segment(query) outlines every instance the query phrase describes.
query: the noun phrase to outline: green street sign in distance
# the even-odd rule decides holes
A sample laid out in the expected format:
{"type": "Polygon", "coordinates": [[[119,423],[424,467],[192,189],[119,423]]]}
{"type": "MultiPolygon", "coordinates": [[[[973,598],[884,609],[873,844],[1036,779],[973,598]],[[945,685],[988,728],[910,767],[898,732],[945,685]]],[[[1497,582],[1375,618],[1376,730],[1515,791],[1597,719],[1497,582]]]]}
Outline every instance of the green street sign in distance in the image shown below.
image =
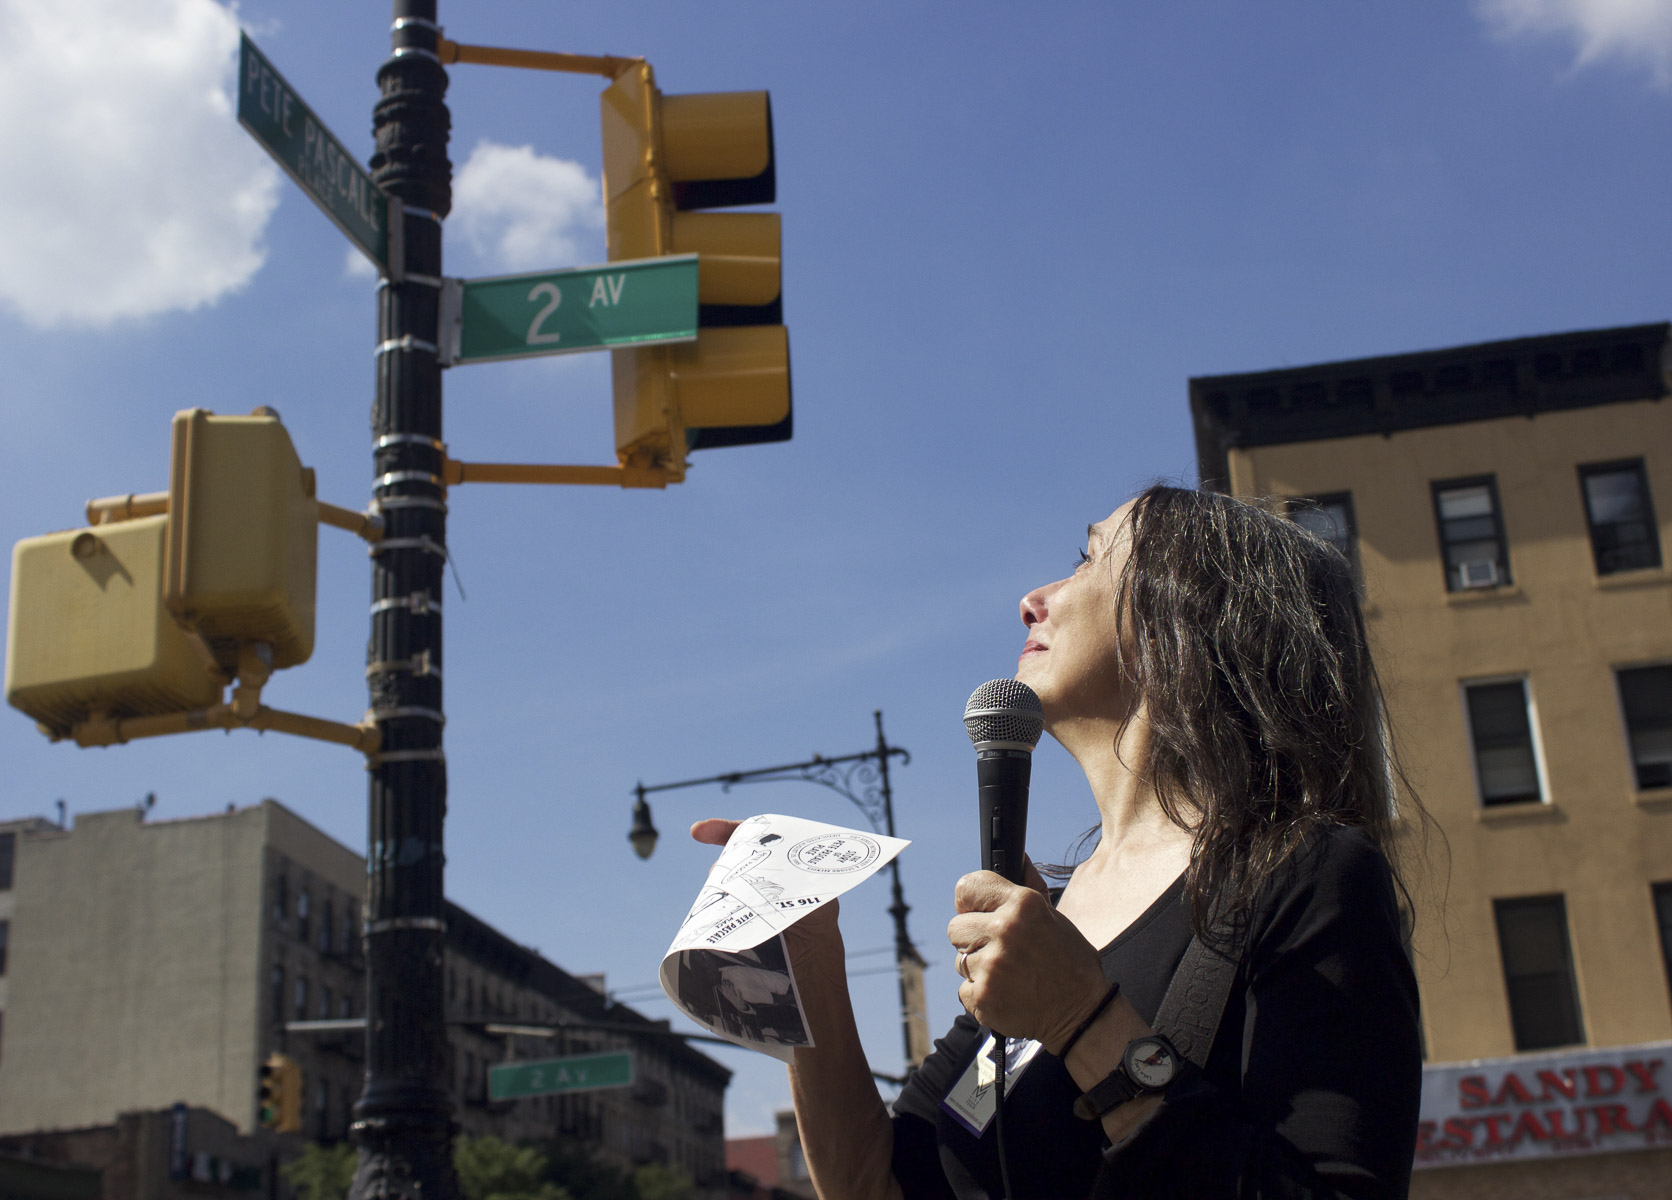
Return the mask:
{"type": "Polygon", "coordinates": [[[631,1050],[494,1065],[489,1070],[489,1098],[495,1101],[567,1092],[586,1091],[631,1086],[634,1080],[631,1050]]]}
{"type": "Polygon", "coordinates": [[[619,261],[602,265],[471,280],[447,280],[442,295],[441,336],[443,363],[477,362],[596,350],[638,344],[695,340],[698,320],[698,255],[619,261]]]}
{"type": "Polygon", "coordinates": [[[246,34],[241,34],[237,119],[323,211],[383,272],[391,274],[391,263],[399,264],[399,255],[391,254],[390,200],[262,54],[246,34]]]}

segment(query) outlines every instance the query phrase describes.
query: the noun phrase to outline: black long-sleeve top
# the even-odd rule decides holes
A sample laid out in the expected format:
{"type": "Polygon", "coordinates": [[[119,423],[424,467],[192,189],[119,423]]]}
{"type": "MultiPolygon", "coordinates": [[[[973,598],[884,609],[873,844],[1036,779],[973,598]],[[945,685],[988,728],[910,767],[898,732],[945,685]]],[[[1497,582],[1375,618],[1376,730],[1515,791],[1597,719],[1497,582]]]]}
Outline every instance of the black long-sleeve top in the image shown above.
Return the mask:
{"type": "MultiPolygon", "coordinates": [[[[1335,827],[1318,832],[1280,871],[1251,912],[1227,1007],[1203,1070],[1185,1064],[1152,1118],[1121,1144],[1109,1147],[1099,1122],[1082,1121],[1071,1112],[1079,1090],[1060,1061],[1041,1050],[1005,1098],[1006,1145],[1015,1200],[1283,1198],[1378,1200],[1407,1196],[1421,1092],[1416,983],[1402,940],[1394,883],[1385,859],[1363,830],[1335,827]]],[[[976,1053],[977,1023],[963,1014],[895,1102],[893,1170],[908,1200],[984,1200],[1002,1197],[993,1123],[976,1138],[939,1103],[976,1053]]],[[[1101,952],[1103,970],[1150,1023],[1192,935],[1182,878],[1101,952]]]]}

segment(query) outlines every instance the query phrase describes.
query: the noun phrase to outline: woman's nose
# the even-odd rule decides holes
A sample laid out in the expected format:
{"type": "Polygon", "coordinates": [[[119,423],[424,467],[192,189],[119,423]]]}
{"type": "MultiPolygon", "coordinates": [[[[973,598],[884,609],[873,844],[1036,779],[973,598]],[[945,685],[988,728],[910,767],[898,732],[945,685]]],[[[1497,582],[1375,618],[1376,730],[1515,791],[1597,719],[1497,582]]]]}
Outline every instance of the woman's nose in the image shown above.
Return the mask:
{"type": "Polygon", "coordinates": [[[1020,611],[1021,619],[1025,627],[1030,628],[1044,620],[1048,613],[1048,599],[1062,583],[1059,581],[1033,590],[1026,594],[1020,602],[1020,611]]]}

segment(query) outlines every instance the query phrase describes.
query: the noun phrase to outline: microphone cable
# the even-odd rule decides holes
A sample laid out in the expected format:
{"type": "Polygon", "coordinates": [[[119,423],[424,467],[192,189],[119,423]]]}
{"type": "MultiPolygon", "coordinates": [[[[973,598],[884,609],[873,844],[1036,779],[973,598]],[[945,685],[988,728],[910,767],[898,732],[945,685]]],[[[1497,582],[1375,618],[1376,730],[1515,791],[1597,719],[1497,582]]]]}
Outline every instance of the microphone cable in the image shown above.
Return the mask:
{"type": "Polygon", "coordinates": [[[1004,1124],[1004,1099],[1007,1065],[1008,1037],[993,1032],[995,1043],[993,1053],[996,1069],[994,1084],[994,1129],[1001,1184],[1004,1200],[1014,1200],[1009,1173],[1004,1124]]]}

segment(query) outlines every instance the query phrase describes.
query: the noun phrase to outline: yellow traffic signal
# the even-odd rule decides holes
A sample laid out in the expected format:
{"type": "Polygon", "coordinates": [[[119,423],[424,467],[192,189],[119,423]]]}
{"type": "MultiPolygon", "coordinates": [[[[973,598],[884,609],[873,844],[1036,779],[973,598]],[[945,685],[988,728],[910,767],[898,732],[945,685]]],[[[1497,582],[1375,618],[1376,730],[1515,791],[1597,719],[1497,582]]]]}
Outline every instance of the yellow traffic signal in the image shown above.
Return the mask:
{"type": "Polygon", "coordinates": [[[84,723],[191,713],[217,705],[223,685],[242,674],[258,688],[269,670],[303,663],[312,651],[318,520],[312,472],[302,467],[287,433],[270,409],[244,417],[220,417],[196,408],[175,416],[169,493],[90,503],[91,527],[24,540],[14,548],[5,681],[6,699],[57,737],[69,736],[84,723]]]}
{"type": "Polygon", "coordinates": [[[56,533],[19,542],[13,552],[5,682],[6,699],[59,737],[97,710],[119,718],[200,709],[218,700],[221,684],[162,603],[162,585],[168,517],[153,516],[106,526],[56,533]]]}
{"type": "Polygon", "coordinates": [[[775,201],[775,171],[770,104],[766,91],[663,96],[648,63],[635,62],[618,74],[601,99],[607,244],[610,261],[693,253],[699,256],[699,333],[696,342],[612,350],[617,454],[622,465],[660,467],[672,481],[683,480],[689,450],[790,439],[793,428],[787,330],[782,326],[780,221],[778,214],[705,211],[775,201]]]}
{"type": "Polygon", "coordinates": [[[259,1068],[260,1090],[258,1110],[259,1122],[263,1127],[279,1132],[290,1133],[301,1132],[302,1076],[300,1065],[284,1054],[272,1053],[259,1068]]]}
{"type": "Polygon", "coordinates": [[[218,416],[200,408],[179,412],[173,419],[164,600],[171,614],[204,639],[217,663],[231,676],[238,668],[241,643],[269,643],[274,669],[298,665],[310,657],[314,640],[318,518],[313,471],[302,466],[289,436],[272,409],[259,409],[249,416],[218,416]]]}

